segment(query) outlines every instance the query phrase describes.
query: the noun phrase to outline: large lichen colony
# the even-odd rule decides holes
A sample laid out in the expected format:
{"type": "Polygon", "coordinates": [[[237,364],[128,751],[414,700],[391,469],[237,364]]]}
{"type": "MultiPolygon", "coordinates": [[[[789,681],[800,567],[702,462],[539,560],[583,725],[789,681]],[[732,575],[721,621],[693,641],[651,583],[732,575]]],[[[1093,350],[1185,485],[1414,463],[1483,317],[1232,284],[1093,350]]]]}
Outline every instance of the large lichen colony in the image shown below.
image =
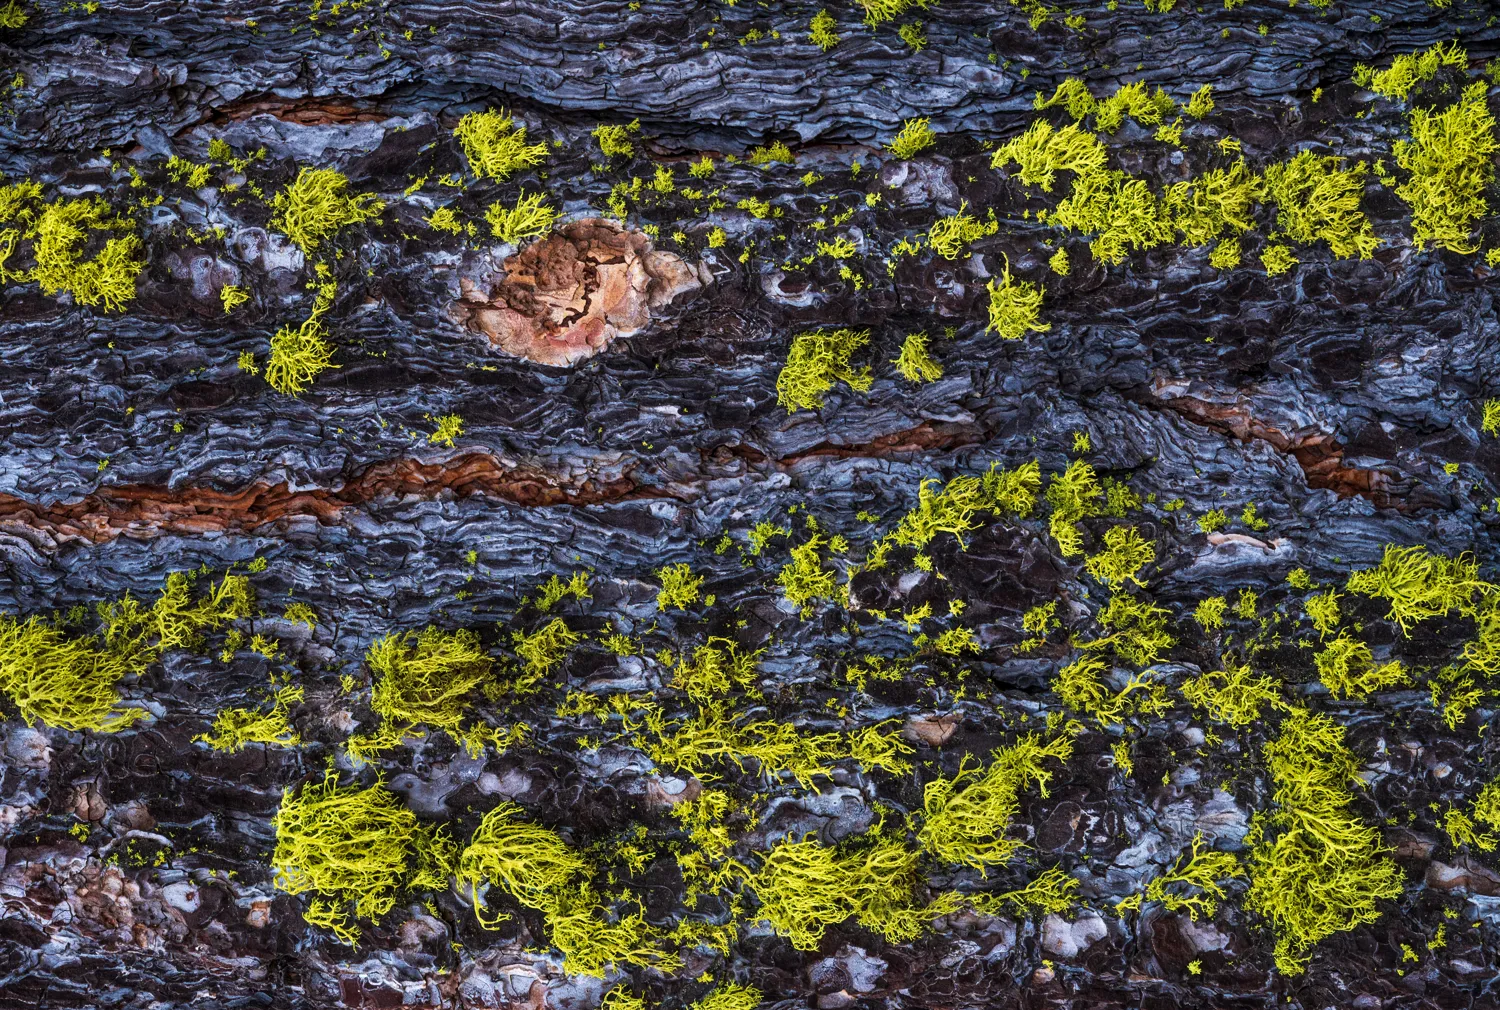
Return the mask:
{"type": "MultiPolygon", "coordinates": [[[[1231,485],[1163,487],[1149,472],[1164,443],[1120,462],[1108,426],[1061,434],[1039,424],[1028,451],[983,448],[907,484],[899,499],[810,484],[788,463],[781,496],[675,523],[639,520],[656,562],[612,568],[610,548],[561,542],[535,555],[531,580],[486,583],[483,560],[516,547],[468,543],[468,578],[423,625],[344,631],[327,598],[298,602],[317,569],[259,561],[172,571],[150,602],[127,594],[0,614],[0,689],[10,721],[71,740],[169,727],[210,766],[264,753],[281,795],[257,862],[306,940],[350,959],[415,914],[450,920],[455,952],[503,940],[576,975],[608,980],[607,1006],[749,1010],[767,999],[736,952],[909,946],[1002,920],[1039,932],[1102,918],[1103,930],[1133,936],[1170,915],[1247,922],[1258,948],[1191,961],[1192,977],[1233,991],[1248,970],[1292,986],[1357,931],[1440,901],[1451,926],[1408,925],[1412,970],[1472,918],[1407,872],[1413,830],[1468,867],[1500,845],[1500,770],[1486,744],[1500,684],[1500,559],[1486,542],[1455,551],[1433,527],[1388,522],[1376,555],[1341,548],[1338,529],[1292,532],[1298,515],[1231,485]],[[1094,790],[1235,810],[1239,831],[1181,831],[1143,877],[1092,861],[1085,844],[1042,843],[1053,810],[1094,790]],[[1392,759],[1394,724],[1440,728],[1484,759],[1485,782],[1445,784],[1409,810],[1378,801],[1366,786],[1392,759]],[[185,663],[263,669],[250,705],[223,704],[209,721],[173,708],[185,663]],[[511,785],[542,770],[577,798],[610,768],[647,785],[576,822],[511,785]],[[456,814],[412,784],[438,762],[473,768],[456,814]],[[849,816],[788,816],[788,809],[830,810],[852,796],[849,816]],[[1272,559],[1247,569],[1234,551],[1272,559]]],[[[984,411],[950,345],[977,338],[993,357],[1091,325],[1102,348],[1129,306],[1094,319],[1075,307],[1106,277],[1149,263],[1292,296],[1306,269],[1352,259],[1412,271],[1411,300],[1423,297],[1417,271],[1478,271],[1492,286],[1500,258],[1495,179],[1500,58],[1446,37],[1427,48],[1372,58],[1302,98],[1297,115],[1380,133],[1383,158],[1356,158],[1321,140],[1270,153],[1243,151],[1234,96],[1203,80],[1103,84],[1084,70],[1039,85],[1015,128],[942,129],[943,117],[904,114],[862,145],[805,151],[786,136],[698,150],[636,118],[566,128],[517,101],[456,104],[409,165],[405,191],[377,191],[353,169],[296,163],[216,137],[192,158],[92,152],[90,189],[19,177],[0,185],[0,281],[105,327],[161,300],[169,251],[225,243],[223,224],[165,224],[157,211],[196,191],[253,218],[298,274],[290,290],[258,289],[252,278],[217,277],[202,315],[256,326],[203,352],[252,377],[267,410],[301,411],[354,392],[387,357],[372,321],[373,243],[503,259],[582,219],[603,218],[723,277],[856,306],[836,325],[810,311],[777,335],[757,392],[790,434],[846,404],[949,396],[940,421],[984,411]],[[900,304],[897,293],[973,262],[986,268],[960,309],[900,304]],[[923,169],[941,157],[959,183],[949,201],[923,169]],[[1392,208],[1400,227],[1376,227],[1375,206],[1392,208]]],[[[913,58],[938,44],[936,3],[862,0],[859,7],[800,12],[799,60],[831,59],[874,38],[913,58]]],[[[425,461],[513,449],[435,399],[411,443],[425,461]]],[[[1466,406],[1477,438],[1500,434],[1500,375],[1487,375],[1466,406]]],[[[1030,29],[1087,31],[1071,4],[1011,0],[1030,29]]],[[[1493,525],[1498,501],[1468,472],[1452,496],[1493,525]]],[[[629,504],[657,518],[688,495],[667,484],[629,504]]],[[[854,437],[807,441],[798,460],[845,454],[854,437]]],[[[39,14],[12,1],[0,21],[13,34],[39,14]]],[[[1026,436],[1027,417],[1009,415],[991,429],[1026,436]]],[[[1076,829],[1133,841],[1121,822],[1076,829]]],[[[644,378],[609,386],[620,410],[644,378]]],[[[1153,17],[1178,18],[1172,0],[1146,2],[1153,17]]],[[[372,521],[349,535],[400,538],[372,521]]],[[[1104,350],[1077,369],[1117,367],[1104,350]]],[[[479,427],[531,423],[498,412],[479,427]]],[[[653,451],[644,439],[609,458],[653,451]]]]}

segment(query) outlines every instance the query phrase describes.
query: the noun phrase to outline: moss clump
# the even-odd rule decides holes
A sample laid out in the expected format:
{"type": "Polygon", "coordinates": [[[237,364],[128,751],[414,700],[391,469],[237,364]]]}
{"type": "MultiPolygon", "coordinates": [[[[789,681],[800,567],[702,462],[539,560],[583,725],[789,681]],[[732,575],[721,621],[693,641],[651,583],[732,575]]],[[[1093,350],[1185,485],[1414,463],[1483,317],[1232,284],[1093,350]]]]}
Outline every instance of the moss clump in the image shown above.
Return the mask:
{"type": "Polygon", "coordinates": [[[83,248],[92,233],[125,230],[132,226],[130,220],[114,216],[105,200],[93,199],[57,200],[42,210],[26,233],[32,241],[35,266],[30,275],[48,296],[67,291],[80,306],[102,305],[108,311],[121,311],[135,296],[136,279],[145,264],[138,258],[143,246],[134,234],[108,238],[92,259],[83,258],[83,248]]]}
{"type": "Polygon", "coordinates": [[[1434,554],[1421,546],[1400,547],[1388,543],[1379,566],[1349,575],[1346,585],[1348,592],[1387,600],[1390,605],[1387,618],[1396,621],[1407,636],[1412,624],[1444,615],[1454,610],[1465,616],[1475,616],[1475,594],[1491,593],[1496,587],[1478,578],[1478,565],[1473,556],[1466,553],[1454,558],[1434,554]]]}
{"type": "Polygon", "coordinates": [[[1184,697],[1194,706],[1208,711],[1211,718],[1237,728],[1249,725],[1259,720],[1266,705],[1280,710],[1286,706],[1280,696],[1278,683],[1271,678],[1255,676],[1248,664],[1237,663],[1229,656],[1223,656],[1223,670],[1206,672],[1183,683],[1181,690],[1184,697]]]}
{"type": "Polygon", "coordinates": [[[1367,217],[1359,208],[1368,166],[1362,162],[1349,169],[1341,169],[1344,159],[1334,156],[1319,156],[1303,150],[1290,161],[1269,166],[1264,173],[1266,196],[1278,206],[1277,226],[1280,234],[1304,245],[1325,240],[1336,257],[1368,259],[1380,244],[1367,217]]]}
{"type": "Polygon", "coordinates": [[[1383,688],[1409,682],[1409,676],[1398,661],[1376,666],[1369,646],[1343,632],[1313,657],[1321,680],[1335,698],[1344,697],[1363,700],[1372,693],[1383,688]]]}
{"type": "Polygon", "coordinates": [[[799,409],[817,409],[823,407],[823,396],[831,390],[836,381],[843,381],[856,392],[866,392],[874,381],[869,366],[851,367],[849,360],[852,354],[869,343],[869,330],[841,329],[802,332],[793,338],[787,361],[777,378],[778,404],[786,408],[789,414],[799,409]]]}
{"type": "Polygon", "coordinates": [[[419,631],[386,636],[375,641],[366,653],[366,661],[377,677],[371,696],[371,708],[388,724],[410,726],[425,725],[456,732],[477,691],[489,681],[492,662],[475,632],[464,629],[448,631],[429,626],[419,631]]]}
{"type": "Polygon", "coordinates": [[[284,326],[271,338],[269,358],[265,368],[265,379],[272,388],[283,395],[296,396],[309,388],[318,375],[327,370],[339,368],[332,361],[333,348],[327,339],[328,333],[321,319],[332,307],[336,291],[336,284],[329,282],[319,285],[317,296],[308,318],[295,327],[284,326]]]}
{"type": "Polygon", "coordinates": [[[22,27],[28,22],[29,18],[19,0],[7,0],[6,4],[0,10],[0,28],[13,29],[18,29],[22,27]]]}
{"type": "Polygon", "coordinates": [[[518,246],[526,240],[545,237],[552,231],[560,215],[557,211],[548,204],[544,192],[528,195],[523,193],[518,195],[515,205],[508,209],[498,202],[490,206],[486,214],[493,236],[508,244],[518,246]]]}
{"type": "Polygon", "coordinates": [[[985,332],[997,332],[1003,340],[1018,340],[1028,332],[1048,332],[1051,328],[1051,323],[1039,322],[1043,300],[1043,293],[1041,287],[1028,281],[1012,279],[1007,260],[1003,267],[1002,276],[998,279],[992,277],[987,283],[988,299],[988,322],[985,332]]]}
{"type": "Polygon", "coordinates": [[[1019,167],[1018,177],[1023,184],[1040,186],[1045,192],[1051,192],[1058,172],[1070,171],[1081,177],[1103,171],[1107,160],[1107,150],[1095,135],[1072,123],[1057,131],[1046,120],[1037,120],[1024,133],[997,149],[991,159],[991,169],[1000,170],[1015,162],[1019,167]]]}
{"type": "Polygon", "coordinates": [[[920,935],[923,921],[914,901],[918,855],[894,839],[879,839],[873,845],[828,847],[816,841],[784,842],[771,850],[760,869],[746,883],[760,903],[759,915],[799,950],[816,950],[827,928],[851,919],[899,944],[920,935]]]}
{"type": "Polygon", "coordinates": [[[902,128],[886,149],[901,160],[907,160],[926,150],[935,146],[937,138],[935,132],[929,127],[929,118],[921,117],[904,121],[902,128]]]}
{"type": "Polygon", "coordinates": [[[928,336],[924,331],[906,335],[899,356],[893,361],[904,378],[916,384],[935,381],[942,377],[943,369],[928,351],[928,336]]]}
{"type": "Polygon", "coordinates": [[[1133,582],[1138,586],[1146,585],[1136,574],[1146,565],[1155,561],[1156,557],[1154,542],[1141,537],[1136,527],[1112,527],[1104,533],[1105,549],[1085,560],[1085,567],[1092,576],[1113,590],[1127,581],[1133,582]]]}
{"type": "Polygon", "coordinates": [[[923,801],[923,825],[917,837],[927,852],[946,863],[966,865],[984,872],[988,867],[1007,863],[1023,845],[1018,839],[1005,837],[1012,819],[1020,810],[1020,794],[1035,784],[1044,798],[1053,772],[1043,765],[1049,761],[1065,762],[1072,756],[1073,744],[1070,729],[1043,743],[1038,734],[1027,734],[1011,746],[994,751],[988,769],[969,768],[967,756],[953,778],[937,778],[925,785],[923,801]]]}
{"type": "Polygon", "coordinates": [[[373,194],[349,194],[349,178],[335,170],[303,167],[294,181],[272,199],[272,226],[285,235],[309,258],[341,229],[378,217],[386,205],[373,194]]]}
{"type": "Polygon", "coordinates": [[[192,742],[203,742],[216,751],[235,753],[252,743],[293,748],[302,742],[288,718],[291,707],[304,701],[304,689],[299,686],[286,686],[275,692],[271,710],[240,708],[221,709],[216,715],[211,732],[194,736],[192,742]]]}
{"type": "Polygon", "coordinates": [[[0,615],[0,688],[28,725],[38,723],[72,731],[91,730],[110,734],[127,728],[148,714],[145,710],[119,708],[118,685],[126,676],[143,671],[146,664],[135,650],[101,647],[94,637],[75,638],[33,616],[22,623],[9,615],[0,615]]]}
{"type": "Polygon", "coordinates": [[[541,164],[547,153],[546,143],[526,144],[526,126],[516,126],[512,117],[502,109],[468,113],[462,117],[453,132],[473,173],[478,177],[504,181],[517,172],[541,164]]]}
{"type": "Polygon", "coordinates": [[[1289,976],[1303,973],[1313,946],[1324,938],[1379,919],[1378,899],[1394,899],[1402,892],[1403,874],[1393,861],[1384,857],[1379,830],[1358,820],[1349,809],[1353,801],[1348,785],[1359,780],[1359,760],[1343,744],[1344,729],[1328,717],[1296,708],[1283,721],[1279,737],[1265,745],[1264,752],[1276,789],[1274,813],[1255,815],[1246,843],[1251,846],[1251,882],[1244,907],[1268,919],[1275,932],[1275,960],[1278,970],[1289,976]]]}
{"type": "Polygon", "coordinates": [[[514,803],[504,803],[485,814],[479,826],[460,856],[455,874],[458,883],[469,888],[480,923],[491,929],[507,918],[504,914],[486,918],[479,889],[482,885],[500,887],[521,905],[543,911],[551,911],[574,879],[589,869],[588,862],[571,848],[553,830],[521,820],[522,809],[514,803]]]}
{"type": "Polygon", "coordinates": [[[1409,121],[1410,141],[1397,140],[1392,149],[1397,162],[1408,174],[1407,180],[1396,188],[1396,193],[1412,210],[1413,242],[1419,251],[1429,244],[1457,253],[1473,254],[1480,246],[1472,231],[1474,223],[1490,212],[1484,192],[1494,179],[1494,156],[1500,145],[1495,136],[1495,118],[1488,108],[1486,84],[1478,82],[1463,89],[1461,101],[1436,114],[1424,108],[1413,109],[1409,121]]]}
{"type": "Polygon", "coordinates": [[[414,814],[401,805],[399,798],[378,784],[366,789],[338,785],[336,773],[330,770],[321,782],[308,783],[295,793],[287,789],[272,822],[278,839],[272,859],[276,888],[289,894],[316,893],[320,899],[309,910],[308,921],[330,928],[340,939],[352,945],[358,942],[360,929],[349,921],[346,906],[359,918],[378,919],[390,911],[409,877],[409,863],[424,839],[414,814]]]}
{"type": "Polygon", "coordinates": [[[690,566],[684,562],[655,570],[656,577],[662,582],[657,597],[658,611],[664,611],[670,608],[684,609],[698,602],[705,577],[693,575],[690,566]]]}

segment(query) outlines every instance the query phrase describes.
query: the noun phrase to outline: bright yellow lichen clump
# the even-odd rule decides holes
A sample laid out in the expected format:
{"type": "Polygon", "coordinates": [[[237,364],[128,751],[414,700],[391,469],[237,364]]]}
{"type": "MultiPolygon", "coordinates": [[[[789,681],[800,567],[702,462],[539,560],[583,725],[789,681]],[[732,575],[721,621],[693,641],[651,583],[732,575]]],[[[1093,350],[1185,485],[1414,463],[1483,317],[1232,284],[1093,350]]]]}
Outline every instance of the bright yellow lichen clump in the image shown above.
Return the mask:
{"type": "Polygon", "coordinates": [[[1303,150],[1289,161],[1268,167],[1264,174],[1266,195],[1278,208],[1277,227],[1281,233],[1302,245],[1325,240],[1336,257],[1368,259],[1380,243],[1369,220],[1359,208],[1367,166],[1362,162],[1349,169],[1340,168],[1344,160],[1333,156],[1321,157],[1303,150]]]}
{"type": "Polygon", "coordinates": [[[655,575],[661,582],[661,587],[657,595],[658,611],[665,611],[671,608],[684,609],[699,601],[701,594],[701,587],[706,577],[693,575],[690,566],[684,562],[657,569],[655,575]]]}
{"type": "Polygon", "coordinates": [[[1196,707],[1206,709],[1212,718],[1239,729],[1260,719],[1263,707],[1284,708],[1276,683],[1272,678],[1253,675],[1250,665],[1235,662],[1231,656],[1224,656],[1222,670],[1205,672],[1184,682],[1181,689],[1183,696],[1196,707]]]}
{"type": "Polygon", "coordinates": [[[294,181],[272,199],[273,215],[272,226],[287,236],[305,255],[310,256],[341,229],[377,217],[386,205],[373,194],[352,194],[348,193],[349,179],[337,170],[303,167],[294,181]]]}
{"type": "Polygon", "coordinates": [[[1019,167],[1018,179],[1025,185],[1038,185],[1046,192],[1052,192],[1057,172],[1070,171],[1080,176],[1103,171],[1107,158],[1107,150],[1096,136],[1072,123],[1057,131],[1046,120],[1037,120],[1024,133],[997,149],[991,159],[991,168],[1000,170],[1015,162],[1019,167]]]}
{"type": "Polygon", "coordinates": [[[377,677],[371,696],[371,708],[388,723],[409,726],[425,725],[456,732],[478,689],[488,682],[492,660],[486,653],[476,633],[463,629],[448,631],[430,626],[419,631],[386,636],[372,643],[365,658],[377,677]]]}
{"type": "Polygon", "coordinates": [[[101,305],[110,311],[120,311],[134,298],[136,279],[145,264],[138,258],[143,246],[133,233],[109,238],[93,259],[84,259],[81,251],[91,232],[128,230],[133,226],[128,219],[115,217],[101,198],[71,200],[60,200],[45,206],[26,233],[33,241],[34,268],[30,276],[38,282],[44,294],[70,293],[78,304],[88,306],[101,305]]]}
{"type": "Polygon", "coordinates": [[[560,894],[588,867],[587,861],[568,846],[556,832],[520,819],[521,808],[513,803],[505,803],[487,812],[460,857],[455,874],[459,884],[470,888],[476,912],[483,924],[493,929],[505,916],[485,918],[479,889],[481,885],[501,887],[517,902],[527,907],[545,911],[554,907],[560,894]]]}
{"type": "Polygon", "coordinates": [[[832,389],[835,381],[842,381],[857,392],[866,392],[874,381],[869,366],[853,368],[849,361],[852,354],[869,342],[869,330],[841,329],[803,332],[794,337],[786,363],[776,379],[778,403],[792,413],[799,409],[817,409],[823,407],[823,396],[832,389]]]}
{"type": "Polygon", "coordinates": [[[986,285],[989,296],[987,332],[997,332],[1003,340],[1018,340],[1028,332],[1045,332],[1051,330],[1051,323],[1039,322],[1043,301],[1043,292],[1039,286],[1028,281],[1012,279],[1007,259],[1000,278],[991,278],[986,285]]]}
{"type": "Polygon", "coordinates": [[[302,741],[288,719],[291,706],[304,701],[304,689],[299,686],[286,686],[275,692],[271,711],[239,707],[220,710],[216,715],[211,732],[194,736],[193,742],[204,742],[217,751],[236,753],[248,744],[255,743],[294,748],[302,741]]]}
{"type": "Polygon", "coordinates": [[[338,785],[336,772],[328,771],[321,782],[308,782],[297,791],[287,790],[272,821],[278,840],[272,859],[276,888],[290,894],[315,893],[318,897],[303,915],[311,923],[327,927],[348,944],[357,943],[360,930],[349,918],[349,910],[358,918],[377,919],[391,910],[402,887],[419,884],[435,885],[441,868],[414,878],[409,872],[410,859],[424,849],[430,862],[436,855],[446,857],[452,845],[441,836],[423,831],[412,812],[401,805],[399,798],[378,784],[367,789],[338,785]]]}
{"type": "Polygon", "coordinates": [[[929,337],[924,331],[906,335],[898,358],[893,361],[905,379],[915,383],[933,382],[942,377],[943,373],[942,367],[930,354],[928,348],[929,337]]]}
{"type": "Polygon", "coordinates": [[[144,665],[131,654],[103,647],[93,638],[74,638],[33,616],[23,623],[8,615],[0,615],[0,688],[28,724],[39,723],[68,730],[90,730],[109,733],[125,729],[147,715],[146,710],[120,708],[117,685],[127,675],[140,672],[144,665]]]}
{"type": "Polygon", "coordinates": [[[540,164],[548,152],[546,143],[526,144],[526,126],[515,126],[513,118],[503,110],[490,110],[483,112],[471,112],[462,117],[454,131],[472,172],[479,177],[503,181],[516,172],[540,164]]]}
{"type": "Polygon", "coordinates": [[[1478,579],[1478,562],[1468,553],[1451,558],[1431,553],[1422,546],[1399,547],[1388,543],[1379,566],[1350,575],[1345,586],[1349,592],[1385,599],[1389,604],[1388,618],[1397,622],[1405,635],[1409,633],[1412,624],[1444,615],[1455,609],[1464,616],[1475,616],[1475,594],[1494,592],[1495,586],[1478,579]]]}
{"type": "Polygon", "coordinates": [[[947,863],[962,864],[981,870],[1008,862],[1023,845],[1019,840],[1005,836],[1011,820],[1020,810],[1020,794],[1035,783],[1043,797],[1053,772],[1043,764],[1051,759],[1063,763],[1072,755],[1073,745],[1070,729],[1044,743],[1036,733],[1028,734],[1011,746],[994,751],[989,768],[967,767],[967,758],[953,778],[938,778],[926,784],[923,803],[924,823],[917,836],[923,847],[935,857],[947,863]]]}
{"type": "Polygon", "coordinates": [[[759,915],[800,950],[816,950],[827,928],[852,919],[867,928],[882,933],[889,942],[898,943],[914,939],[920,934],[923,922],[920,910],[913,906],[919,854],[893,839],[878,839],[873,845],[829,847],[815,841],[783,842],[768,853],[761,869],[746,882],[760,903],[759,915]]]}
{"type": "Polygon", "coordinates": [[[1325,937],[1379,919],[1378,900],[1399,897],[1404,879],[1400,868],[1385,856],[1379,829],[1362,823],[1349,809],[1353,799],[1348,786],[1359,780],[1359,760],[1343,745],[1344,729],[1327,716],[1296,709],[1283,721],[1279,736],[1263,748],[1276,788],[1274,813],[1255,815],[1246,841],[1251,847],[1251,884],[1245,900],[1246,908],[1267,918],[1275,931],[1275,962],[1282,974],[1294,975],[1304,972],[1312,947],[1325,937]]]}
{"type": "Polygon", "coordinates": [[[1420,250],[1430,244],[1457,253],[1472,254],[1480,247],[1473,233],[1473,224],[1489,212],[1485,191],[1494,178],[1494,156],[1500,145],[1495,135],[1496,120],[1488,108],[1486,83],[1478,82],[1465,87],[1460,101],[1437,113],[1425,108],[1412,109],[1409,121],[1410,141],[1397,140],[1392,149],[1397,162],[1408,174],[1407,180],[1396,188],[1396,194],[1411,207],[1414,245],[1420,250]]]}
{"type": "Polygon", "coordinates": [[[1082,534],[1077,524],[1080,520],[1101,514],[1104,503],[1105,493],[1098,481],[1092,466],[1083,460],[1074,460],[1063,473],[1054,475],[1046,490],[1046,499],[1052,510],[1049,522],[1049,532],[1058,545],[1060,553],[1065,557],[1080,555],[1083,550],[1082,534]]]}
{"type": "Polygon", "coordinates": [[[1113,691],[1104,683],[1102,676],[1109,668],[1104,661],[1094,656],[1084,656],[1061,669],[1050,685],[1066,707],[1076,712],[1091,715],[1104,727],[1119,723],[1132,714],[1159,714],[1171,707],[1164,685],[1141,673],[1133,674],[1121,690],[1113,691]]]}
{"type": "Polygon", "coordinates": [[[522,193],[518,195],[515,205],[508,209],[498,202],[490,206],[486,214],[486,218],[495,237],[508,244],[519,245],[525,240],[544,237],[551,232],[559,217],[558,212],[547,203],[545,193],[528,194],[522,193]]]}
{"type": "Polygon", "coordinates": [[[265,379],[270,386],[283,395],[296,396],[310,387],[316,376],[327,370],[339,368],[332,361],[333,348],[327,339],[327,330],[321,319],[331,309],[336,292],[335,283],[327,282],[320,285],[310,316],[296,327],[284,326],[271,338],[270,355],[265,370],[265,379]]]}
{"type": "Polygon", "coordinates": [[[32,617],[23,622],[9,615],[0,615],[0,688],[29,724],[37,722],[70,730],[121,731],[147,715],[145,709],[119,709],[118,684],[127,676],[139,674],[169,650],[198,648],[205,633],[251,613],[252,594],[247,577],[228,574],[195,599],[192,593],[196,576],[181,572],[169,574],[159,598],[147,609],[128,593],[119,600],[97,606],[101,627],[99,635],[72,636],[60,626],[32,617]]]}

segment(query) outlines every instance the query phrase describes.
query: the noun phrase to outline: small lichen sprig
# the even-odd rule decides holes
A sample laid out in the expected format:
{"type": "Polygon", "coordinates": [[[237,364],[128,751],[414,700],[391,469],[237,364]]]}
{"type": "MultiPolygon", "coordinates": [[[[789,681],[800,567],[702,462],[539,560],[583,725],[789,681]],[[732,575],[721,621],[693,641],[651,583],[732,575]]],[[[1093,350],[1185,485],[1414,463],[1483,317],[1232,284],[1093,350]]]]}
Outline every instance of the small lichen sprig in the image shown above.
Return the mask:
{"type": "Polygon", "coordinates": [[[321,319],[331,310],[336,293],[336,285],[330,281],[319,285],[314,304],[308,318],[296,327],[288,326],[282,328],[272,337],[269,358],[265,368],[265,379],[270,386],[283,395],[296,396],[308,389],[319,374],[326,370],[339,368],[332,361],[333,347],[327,339],[328,333],[321,319]]]}
{"type": "Polygon", "coordinates": [[[435,430],[429,434],[427,440],[429,444],[444,446],[451,449],[455,447],[455,440],[464,434],[465,428],[463,418],[457,414],[448,414],[436,418],[437,426],[435,430]]]}
{"type": "Polygon", "coordinates": [[[826,52],[837,46],[840,40],[839,36],[836,32],[837,22],[826,9],[820,9],[813,17],[809,25],[809,40],[826,52]]]}
{"type": "Polygon", "coordinates": [[[928,116],[905,120],[902,127],[890,144],[886,145],[886,149],[899,159],[908,160],[925,150],[936,146],[937,134],[930,128],[928,116]]]}
{"type": "Polygon", "coordinates": [[[905,379],[918,384],[935,381],[943,376],[943,368],[931,355],[928,349],[929,335],[924,331],[907,335],[898,356],[893,362],[905,379]]]}
{"type": "Polygon", "coordinates": [[[987,285],[989,295],[987,332],[996,332],[1003,340],[1018,340],[1029,332],[1047,332],[1052,328],[1050,323],[1040,321],[1043,293],[1041,287],[1028,281],[1012,279],[1007,257],[999,279],[991,278],[987,285]]]}

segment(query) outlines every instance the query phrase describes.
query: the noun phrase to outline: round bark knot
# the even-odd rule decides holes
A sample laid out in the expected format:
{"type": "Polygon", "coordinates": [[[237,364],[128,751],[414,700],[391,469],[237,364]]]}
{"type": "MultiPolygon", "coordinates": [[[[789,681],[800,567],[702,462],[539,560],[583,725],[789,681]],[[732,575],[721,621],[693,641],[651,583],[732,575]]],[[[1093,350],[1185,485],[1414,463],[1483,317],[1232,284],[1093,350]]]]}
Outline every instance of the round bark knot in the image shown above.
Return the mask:
{"type": "Polygon", "coordinates": [[[468,329],[485,335],[493,346],[508,354],[546,365],[569,367],[600,353],[614,338],[635,335],[649,324],[653,310],[664,307],[681,294],[704,286],[712,277],[703,266],[695,266],[674,253],[653,250],[649,236],[603,219],[585,219],[562,225],[553,234],[508,257],[501,265],[503,275],[487,294],[466,279],[461,285],[462,296],[453,309],[454,318],[468,329]]]}

